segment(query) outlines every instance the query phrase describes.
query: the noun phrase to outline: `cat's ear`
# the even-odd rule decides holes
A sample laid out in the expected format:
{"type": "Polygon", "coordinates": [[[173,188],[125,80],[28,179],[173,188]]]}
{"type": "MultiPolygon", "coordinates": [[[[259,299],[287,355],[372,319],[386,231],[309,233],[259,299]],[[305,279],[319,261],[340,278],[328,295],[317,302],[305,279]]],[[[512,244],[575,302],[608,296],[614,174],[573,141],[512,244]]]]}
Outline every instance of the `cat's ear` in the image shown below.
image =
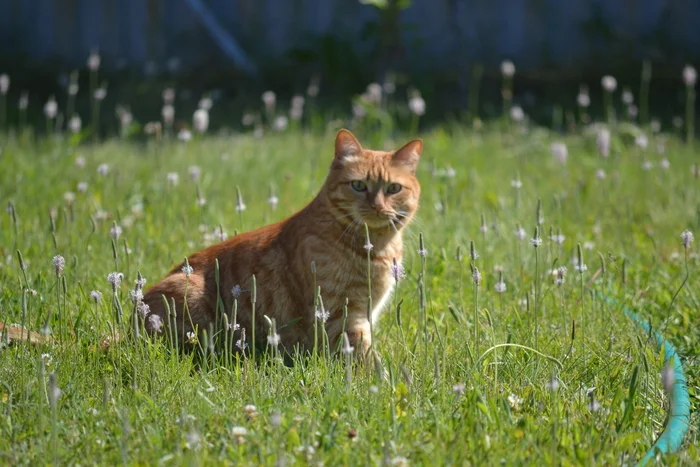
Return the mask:
{"type": "Polygon", "coordinates": [[[393,163],[402,165],[408,168],[412,172],[416,172],[417,165],[422,152],[423,144],[422,140],[417,139],[408,143],[396,151],[392,156],[392,161],[393,163]]]}
{"type": "Polygon", "coordinates": [[[362,152],[362,147],[354,135],[349,131],[345,129],[341,129],[336,136],[335,145],[335,161],[341,162],[354,157],[360,156],[362,152]]]}

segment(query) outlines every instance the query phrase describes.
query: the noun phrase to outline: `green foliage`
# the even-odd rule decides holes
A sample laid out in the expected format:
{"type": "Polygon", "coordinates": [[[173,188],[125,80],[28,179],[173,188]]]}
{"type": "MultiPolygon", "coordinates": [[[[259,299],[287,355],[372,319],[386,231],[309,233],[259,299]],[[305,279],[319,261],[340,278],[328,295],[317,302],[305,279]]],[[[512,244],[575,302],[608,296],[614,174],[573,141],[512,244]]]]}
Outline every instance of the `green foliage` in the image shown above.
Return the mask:
{"type": "Polygon", "coordinates": [[[412,4],[412,0],[397,0],[393,2],[390,0],[358,0],[363,4],[371,5],[383,10],[387,9],[393,6],[398,10],[408,9],[412,4]],[[395,6],[391,4],[395,2],[395,6]]]}

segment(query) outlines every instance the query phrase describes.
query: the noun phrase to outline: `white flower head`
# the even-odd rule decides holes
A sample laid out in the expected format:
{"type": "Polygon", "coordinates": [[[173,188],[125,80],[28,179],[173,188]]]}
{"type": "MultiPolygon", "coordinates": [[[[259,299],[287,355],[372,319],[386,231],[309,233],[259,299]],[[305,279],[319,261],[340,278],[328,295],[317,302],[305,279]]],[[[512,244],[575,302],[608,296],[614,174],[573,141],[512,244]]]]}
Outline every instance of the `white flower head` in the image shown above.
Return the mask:
{"type": "Polygon", "coordinates": [[[350,355],[354,352],[354,348],[350,343],[349,338],[346,331],[343,334],[343,340],[342,353],[346,355],[350,355]]]}
{"type": "Polygon", "coordinates": [[[555,392],[559,389],[560,385],[560,382],[558,378],[554,375],[552,375],[549,379],[547,383],[545,385],[546,389],[551,390],[549,391],[555,392]]]}
{"type": "Polygon", "coordinates": [[[550,240],[554,243],[560,245],[564,243],[566,237],[562,234],[560,233],[558,233],[550,236],[550,240]]]}
{"type": "Polygon", "coordinates": [[[93,50],[88,57],[87,62],[87,66],[90,71],[94,72],[98,70],[99,70],[101,62],[101,58],[97,50],[93,50]]]}
{"type": "Polygon", "coordinates": [[[169,172],[167,175],[167,180],[169,185],[173,186],[177,185],[179,181],[179,177],[178,173],[174,172],[169,172]]]}
{"type": "Polygon", "coordinates": [[[186,342],[193,345],[197,344],[199,342],[197,334],[191,331],[186,333],[186,342]]]}
{"type": "Polygon", "coordinates": [[[133,303],[138,304],[142,302],[144,296],[142,290],[138,288],[135,289],[130,292],[131,299],[133,303]]]}
{"type": "Polygon", "coordinates": [[[675,376],[674,367],[668,361],[662,369],[661,373],[662,385],[666,393],[669,394],[672,392],[675,381],[675,376]]]}
{"type": "Polygon", "coordinates": [[[321,303],[316,307],[315,314],[315,318],[322,322],[322,323],[326,323],[328,320],[330,316],[330,312],[327,311],[323,305],[323,303],[321,303]]]}
{"type": "Polygon", "coordinates": [[[609,75],[605,75],[601,80],[601,84],[603,88],[606,92],[612,93],[616,90],[617,86],[617,81],[614,77],[609,75]]]}
{"type": "Polygon", "coordinates": [[[550,147],[552,155],[556,161],[563,165],[566,164],[568,156],[568,149],[565,143],[561,142],[553,142],[550,147]]]}
{"type": "Polygon", "coordinates": [[[397,283],[406,277],[405,269],[402,263],[394,258],[391,266],[390,267],[391,274],[394,279],[397,283]]]}
{"type": "Polygon", "coordinates": [[[198,107],[203,110],[208,111],[212,108],[213,104],[213,102],[212,98],[208,96],[204,96],[199,100],[198,107]]]}
{"type": "Polygon", "coordinates": [[[80,117],[77,114],[72,116],[69,120],[68,125],[70,131],[74,134],[79,133],[81,130],[82,126],[82,122],[80,117]]]}
{"type": "Polygon", "coordinates": [[[382,86],[374,81],[367,86],[367,91],[365,95],[367,96],[368,100],[374,104],[379,104],[382,99],[382,86]]]}
{"type": "Polygon", "coordinates": [[[503,293],[507,290],[507,286],[505,282],[501,279],[494,285],[494,291],[497,293],[503,293]]]}
{"type": "Polygon", "coordinates": [[[292,97],[291,102],[291,107],[294,108],[303,108],[305,104],[305,98],[301,95],[296,95],[292,97]]]}
{"type": "Polygon", "coordinates": [[[110,230],[110,235],[115,241],[119,240],[119,239],[123,232],[123,229],[115,222],[114,222],[112,227],[110,230]]]}
{"type": "Polygon", "coordinates": [[[147,304],[143,302],[139,302],[136,304],[136,308],[139,314],[142,318],[144,318],[149,315],[150,311],[150,306],[147,304]]]}
{"type": "Polygon", "coordinates": [[[5,74],[0,74],[0,94],[6,95],[8,93],[10,85],[10,79],[9,75],[5,74]]]}
{"type": "Polygon", "coordinates": [[[22,111],[26,110],[28,106],[29,100],[29,96],[27,92],[23,91],[18,101],[18,108],[22,111]]]}
{"type": "Polygon", "coordinates": [[[236,342],[235,344],[237,348],[241,351],[245,351],[245,349],[249,346],[246,342],[245,335],[245,328],[242,328],[240,337],[236,342]]]}
{"type": "Polygon", "coordinates": [[[646,135],[642,133],[639,133],[635,138],[635,145],[641,149],[646,150],[648,146],[648,139],[646,135]]]}
{"type": "Polygon", "coordinates": [[[195,182],[199,181],[201,176],[201,168],[198,166],[194,165],[189,167],[188,172],[190,179],[195,182]]]}
{"type": "Polygon", "coordinates": [[[634,97],[632,92],[628,88],[624,88],[622,92],[621,99],[623,103],[624,104],[628,106],[633,104],[634,102],[634,97]]]}
{"type": "Polygon", "coordinates": [[[41,358],[45,365],[47,367],[51,366],[52,362],[53,364],[53,359],[51,355],[48,353],[42,353],[41,356],[41,358]]]}
{"type": "Polygon", "coordinates": [[[518,123],[523,121],[525,117],[525,114],[522,108],[523,107],[517,106],[519,105],[515,105],[511,107],[510,112],[510,117],[514,122],[518,122],[518,123]]]}
{"type": "Polygon", "coordinates": [[[252,126],[255,123],[256,119],[255,115],[251,113],[245,113],[242,118],[241,121],[242,125],[246,127],[252,126]]]}
{"type": "Polygon", "coordinates": [[[408,105],[411,112],[412,113],[417,116],[424,116],[426,109],[426,105],[425,101],[419,93],[415,93],[409,100],[408,105]]]}
{"type": "Polygon", "coordinates": [[[353,116],[356,119],[361,119],[365,117],[367,112],[365,108],[362,104],[357,102],[353,102],[352,106],[352,110],[353,116]]]}
{"type": "Polygon", "coordinates": [[[65,265],[65,261],[64,257],[60,255],[57,255],[53,257],[52,262],[57,276],[61,275],[64,269],[65,265]]]}
{"type": "Polygon", "coordinates": [[[257,418],[258,414],[258,411],[256,406],[252,404],[248,404],[243,407],[243,409],[244,415],[250,420],[257,418]]]}
{"type": "Polygon", "coordinates": [[[507,399],[508,402],[512,410],[516,411],[520,409],[520,405],[524,402],[524,399],[515,394],[510,394],[507,399]]]}
{"type": "Polygon", "coordinates": [[[274,111],[276,104],[276,95],[273,91],[269,90],[263,93],[261,97],[267,111],[270,112],[274,111]]]}
{"type": "Polygon", "coordinates": [[[169,88],[165,88],[162,93],[162,98],[165,105],[169,105],[173,103],[174,102],[176,93],[174,88],[170,87],[169,88]]]}
{"type": "Polygon", "coordinates": [[[287,117],[283,115],[280,115],[275,118],[273,123],[273,127],[276,131],[281,132],[285,131],[287,129],[289,121],[287,117]]]}
{"type": "Polygon", "coordinates": [[[52,119],[56,117],[58,110],[58,106],[54,96],[51,96],[44,106],[44,114],[47,119],[52,119]]]}
{"type": "Polygon", "coordinates": [[[160,316],[155,314],[152,314],[148,316],[148,322],[149,328],[156,332],[157,333],[161,332],[163,328],[163,322],[160,316]]]}
{"type": "Polygon", "coordinates": [[[482,277],[482,276],[478,268],[479,267],[474,266],[473,268],[472,275],[473,281],[477,286],[481,283],[482,277]]]}
{"type": "Polygon", "coordinates": [[[70,205],[73,204],[76,198],[76,196],[74,192],[72,192],[68,191],[70,192],[65,192],[63,196],[65,202],[70,205]]]}
{"type": "Polygon", "coordinates": [[[192,132],[186,129],[183,129],[178,132],[178,140],[182,141],[183,142],[187,142],[191,141],[192,137],[192,132]]]}
{"type": "Polygon", "coordinates": [[[267,336],[267,339],[268,345],[275,347],[279,345],[281,339],[280,338],[279,334],[275,333],[267,336]]]}
{"type": "Polygon", "coordinates": [[[231,430],[231,436],[235,439],[238,444],[242,444],[245,440],[246,434],[247,436],[247,430],[245,427],[239,426],[234,426],[231,430]]]}
{"type": "Polygon", "coordinates": [[[516,71],[516,69],[514,63],[510,60],[504,60],[501,64],[500,68],[503,76],[509,78],[513,77],[516,71]]]}
{"type": "Polygon", "coordinates": [[[103,86],[101,86],[94,91],[94,99],[98,101],[101,101],[105,99],[107,94],[107,89],[103,86]]]}
{"type": "Polygon", "coordinates": [[[690,65],[686,65],[683,70],[682,75],[684,84],[688,87],[694,87],[697,79],[697,72],[694,67],[690,65]]]}
{"type": "Polygon", "coordinates": [[[684,230],[681,235],[682,243],[685,249],[689,248],[692,243],[693,243],[694,239],[694,234],[689,230],[684,230]]]}
{"type": "Polygon", "coordinates": [[[166,104],[162,107],[161,114],[164,125],[169,126],[173,124],[175,117],[175,110],[173,104],[166,104]]]}
{"type": "Polygon", "coordinates": [[[122,281],[124,276],[122,273],[118,272],[112,272],[108,274],[107,278],[108,282],[112,285],[113,291],[117,291],[116,290],[120,285],[122,281]]]}
{"type": "Polygon", "coordinates": [[[209,114],[207,109],[199,108],[194,112],[193,117],[193,125],[195,129],[198,133],[203,133],[207,131],[209,124],[209,114]]]}
{"type": "Polygon", "coordinates": [[[565,283],[565,279],[567,274],[567,268],[563,266],[553,270],[554,283],[559,286],[563,285],[565,283]]]}
{"type": "Polygon", "coordinates": [[[577,105],[583,108],[588,108],[590,105],[590,97],[588,93],[589,92],[586,92],[580,91],[577,97],[577,105]]]}
{"type": "Polygon", "coordinates": [[[117,114],[120,124],[122,130],[126,129],[130,126],[133,121],[133,116],[130,110],[124,108],[120,108],[117,114]]]}
{"type": "Polygon", "coordinates": [[[242,195],[239,188],[239,190],[237,190],[237,200],[235,208],[237,212],[241,213],[247,209],[247,207],[243,200],[242,195]]]}

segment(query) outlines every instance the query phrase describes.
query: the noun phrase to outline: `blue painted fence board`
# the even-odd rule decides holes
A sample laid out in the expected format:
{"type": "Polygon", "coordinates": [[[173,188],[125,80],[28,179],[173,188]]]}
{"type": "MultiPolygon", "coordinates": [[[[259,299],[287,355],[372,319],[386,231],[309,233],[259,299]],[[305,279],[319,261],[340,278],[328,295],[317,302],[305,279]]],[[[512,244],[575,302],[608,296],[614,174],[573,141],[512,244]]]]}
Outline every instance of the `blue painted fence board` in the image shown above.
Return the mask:
{"type": "MultiPolygon", "coordinates": [[[[617,57],[651,58],[669,58],[675,61],[700,59],[700,34],[696,31],[700,20],[700,1],[689,0],[414,0],[412,6],[401,14],[407,59],[423,68],[461,69],[476,61],[493,65],[505,58],[512,58],[520,69],[557,65],[572,68],[611,62],[617,57]],[[600,31],[609,33],[614,39],[609,42],[600,31]],[[598,30],[590,32],[596,23],[598,30]]],[[[194,68],[222,56],[207,31],[183,0],[0,0],[0,58],[0,64],[6,66],[16,59],[32,64],[59,63],[66,67],[81,66],[92,48],[99,47],[106,68],[122,63],[141,68],[150,60],[162,68],[171,57],[179,57],[184,67],[194,68]]],[[[335,34],[361,47],[360,35],[366,23],[377,19],[377,11],[354,0],[203,0],[225,30],[241,44],[253,61],[270,60],[282,55],[291,48],[324,34],[335,34]]]]}

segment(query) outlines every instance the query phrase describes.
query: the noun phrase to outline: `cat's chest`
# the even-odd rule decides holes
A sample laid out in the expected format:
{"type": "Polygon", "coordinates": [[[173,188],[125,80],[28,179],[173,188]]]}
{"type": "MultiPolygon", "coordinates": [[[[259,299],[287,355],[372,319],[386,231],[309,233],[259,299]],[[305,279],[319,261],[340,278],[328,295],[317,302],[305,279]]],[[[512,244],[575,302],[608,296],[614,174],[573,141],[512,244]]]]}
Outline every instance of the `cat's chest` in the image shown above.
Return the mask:
{"type": "Polygon", "coordinates": [[[328,265],[328,270],[333,270],[324,280],[327,290],[333,290],[335,296],[343,299],[348,298],[352,300],[365,299],[371,289],[373,304],[379,303],[390,290],[394,281],[392,270],[395,258],[398,265],[402,257],[392,255],[391,257],[385,256],[374,257],[369,261],[364,258],[355,258],[344,261],[338,261],[328,265]]]}

